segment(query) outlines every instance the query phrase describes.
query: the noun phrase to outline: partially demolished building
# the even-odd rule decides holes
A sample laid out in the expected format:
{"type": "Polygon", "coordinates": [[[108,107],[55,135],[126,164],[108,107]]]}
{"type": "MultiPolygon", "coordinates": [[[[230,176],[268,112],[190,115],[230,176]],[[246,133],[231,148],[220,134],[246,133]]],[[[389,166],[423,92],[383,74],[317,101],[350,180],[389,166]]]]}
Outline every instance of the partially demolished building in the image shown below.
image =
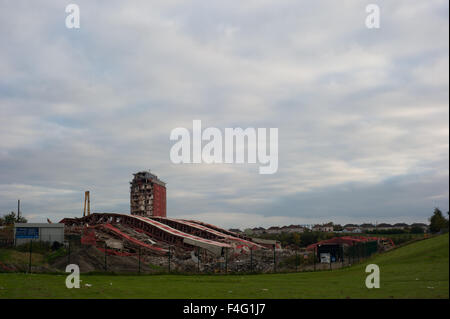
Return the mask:
{"type": "Polygon", "coordinates": [[[130,211],[132,215],[137,215],[147,217],[166,217],[166,185],[163,181],[159,180],[157,176],[147,171],[142,171],[135,174],[133,180],[129,183],[131,184],[130,191],[130,211]]]}
{"type": "Polygon", "coordinates": [[[154,255],[165,255],[171,247],[187,253],[200,250],[215,256],[225,256],[227,249],[236,254],[245,254],[252,250],[264,250],[273,246],[277,242],[259,243],[243,234],[234,233],[213,225],[203,223],[198,221],[168,218],[166,212],[166,184],[155,175],[146,170],[133,174],[134,178],[130,183],[130,207],[131,215],[112,213],[95,213],[79,218],[66,218],[61,221],[66,227],[66,234],[81,234],[81,241],[101,247],[105,245],[113,249],[108,243],[113,241],[122,241],[125,253],[135,252],[140,249],[154,255]]]}

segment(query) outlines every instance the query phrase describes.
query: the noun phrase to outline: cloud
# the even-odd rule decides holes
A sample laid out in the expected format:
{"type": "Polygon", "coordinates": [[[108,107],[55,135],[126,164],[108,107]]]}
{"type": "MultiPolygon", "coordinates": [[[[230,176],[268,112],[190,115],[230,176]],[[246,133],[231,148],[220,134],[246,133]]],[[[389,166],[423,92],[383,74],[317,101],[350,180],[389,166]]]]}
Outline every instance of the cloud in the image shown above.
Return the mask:
{"type": "Polygon", "coordinates": [[[336,2],[250,1],[243,3],[195,1],[109,1],[107,5],[80,0],[81,28],[76,30],[65,29],[65,5],[51,1],[35,3],[3,2],[0,6],[0,35],[3,43],[0,58],[0,212],[14,210],[17,198],[21,198],[24,210],[35,220],[81,215],[83,191],[90,189],[94,211],[129,212],[129,182],[134,172],[149,168],[167,183],[169,216],[198,216],[212,223],[233,226],[315,220],[409,219],[426,220],[435,204],[448,211],[448,187],[442,181],[448,174],[448,1],[381,1],[381,30],[365,29],[365,4],[354,0],[336,2]],[[258,175],[258,165],[174,165],[169,161],[170,131],[176,127],[192,128],[192,119],[201,119],[203,127],[279,127],[279,169],[276,175],[264,176],[258,175]],[[346,203],[336,207],[337,200],[346,203]]]}

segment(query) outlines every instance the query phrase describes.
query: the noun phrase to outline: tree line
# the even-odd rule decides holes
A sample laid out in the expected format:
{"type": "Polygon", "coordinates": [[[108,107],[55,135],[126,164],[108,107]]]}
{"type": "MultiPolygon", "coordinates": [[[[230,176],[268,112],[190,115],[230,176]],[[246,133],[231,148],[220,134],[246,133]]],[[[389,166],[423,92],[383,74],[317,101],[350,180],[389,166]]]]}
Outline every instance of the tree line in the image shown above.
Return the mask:
{"type": "Polygon", "coordinates": [[[22,216],[16,216],[15,212],[11,212],[11,213],[3,215],[4,216],[0,217],[0,226],[5,226],[12,225],[15,223],[27,223],[27,219],[22,216]]]}
{"type": "MultiPolygon", "coordinates": [[[[302,233],[292,233],[286,232],[274,234],[261,234],[256,236],[265,239],[271,239],[278,240],[284,246],[306,247],[311,244],[338,236],[342,236],[347,234],[342,234],[330,233],[307,230],[302,233]]],[[[438,233],[447,232],[449,228],[449,220],[447,219],[439,208],[435,208],[433,214],[429,219],[430,223],[428,230],[432,234],[438,233]]],[[[368,231],[364,233],[373,235],[380,234],[386,235],[405,234],[420,234],[425,232],[421,226],[413,226],[413,227],[406,229],[378,230],[368,231]]],[[[449,214],[447,211],[447,217],[449,214]]],[[[353,235],[359,235],[358,233],[353,235]]],[[[396,240],[400,240],[398,237],[396,240]]]]}

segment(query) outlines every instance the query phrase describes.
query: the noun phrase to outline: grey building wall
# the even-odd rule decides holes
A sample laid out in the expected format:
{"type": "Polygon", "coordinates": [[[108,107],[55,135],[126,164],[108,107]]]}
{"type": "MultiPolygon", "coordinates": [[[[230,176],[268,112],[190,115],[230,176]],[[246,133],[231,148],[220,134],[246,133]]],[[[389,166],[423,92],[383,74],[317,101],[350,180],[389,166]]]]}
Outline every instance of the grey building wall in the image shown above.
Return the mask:
{"type": "Polygon", "coordinates": [[[32,240],[35,241],[44,241],[53,243],[54,241],[62,243],[64,242],[64,224],[62,223],[51,224],[47,223],[14,223],[14,237],[16,245],[20,245],[28,242],[32,240]],[[20,227],[21,228],[38,228],[38,238],[16,238],[16,229],[20,227]]]}

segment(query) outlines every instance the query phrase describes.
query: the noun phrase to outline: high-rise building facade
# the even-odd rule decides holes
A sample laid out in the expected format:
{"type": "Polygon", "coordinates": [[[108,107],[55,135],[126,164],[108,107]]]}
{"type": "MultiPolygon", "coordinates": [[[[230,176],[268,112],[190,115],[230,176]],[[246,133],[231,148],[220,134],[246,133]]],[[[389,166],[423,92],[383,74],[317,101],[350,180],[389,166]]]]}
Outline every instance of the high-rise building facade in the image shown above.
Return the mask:
{"type": "Polygon", "coordinates": [[[131,184],[130,191],[130,210],[132,215],[137,215],[149,217],[154,216],[166,217],[166,184],[157,178],[159,177],[147,171],[143,171],[133,174],[135,178],[129,183],[131,184]]]}

